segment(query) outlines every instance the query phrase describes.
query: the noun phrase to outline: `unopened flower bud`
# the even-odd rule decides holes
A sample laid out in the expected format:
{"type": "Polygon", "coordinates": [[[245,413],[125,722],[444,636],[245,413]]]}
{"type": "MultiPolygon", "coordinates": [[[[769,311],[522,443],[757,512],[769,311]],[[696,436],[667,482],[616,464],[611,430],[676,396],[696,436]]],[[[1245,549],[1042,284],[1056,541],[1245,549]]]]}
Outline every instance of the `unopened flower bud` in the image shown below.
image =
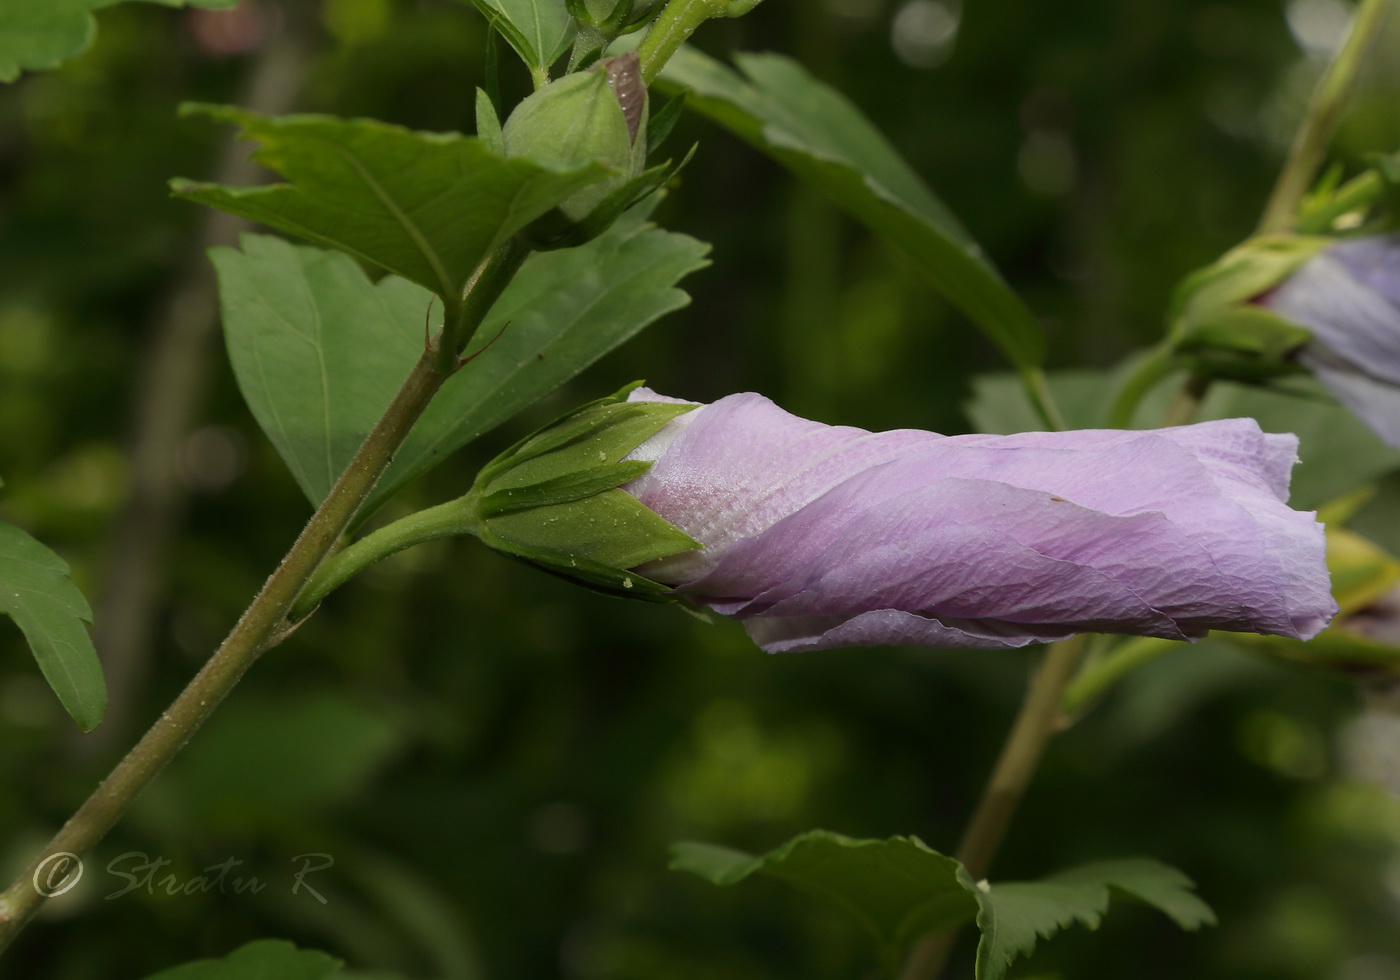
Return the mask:
{"type": "MultiPolygon", "coordinates": [[[[1335,612],[1324,559],[1322,529],[1312,515],[1285,505],[1297,438],[1263,433],[1253,419],[1232,419],[1153,431],[1096,430],[950,437],[910,429],[876,433],[800,419],[751,393],[730,396],[678,417],[637,448],[630,458],[655,463],[624,490],[703,545],[642,566],[637,570],[720,613],[741,619],[755,641],[770,652],[895,643],[997,649],[1095,631],[1191,640],[1214,628],[1312,638],[1335,612]]],[[[657,397],[642,388],[633,400],[657,397]]]]}
{"type": "Polygon", "coordinates": [[[1370,236],[1340,241],[1309,258],[1282,285],[1261,300],[1263,307],[1310,331],[1311,339],[1299,353],[1299,360],[1343,404],[1392,448],[1400,449],[1400,234],[1370,236]]]}
{"type": "Polygon", "coordinates": [[[646,90],[641,81],[635,52],[597,63],[593,69],[564,76],[524,99],[505,122],[502,135],[507,155],[527,158],[555,169],[572,169],[596,162],[619,174],[580,190],[562,203],[560,210],[573,222],[586,217],[607,195],[643,170],[645,161],[646,90]]]}

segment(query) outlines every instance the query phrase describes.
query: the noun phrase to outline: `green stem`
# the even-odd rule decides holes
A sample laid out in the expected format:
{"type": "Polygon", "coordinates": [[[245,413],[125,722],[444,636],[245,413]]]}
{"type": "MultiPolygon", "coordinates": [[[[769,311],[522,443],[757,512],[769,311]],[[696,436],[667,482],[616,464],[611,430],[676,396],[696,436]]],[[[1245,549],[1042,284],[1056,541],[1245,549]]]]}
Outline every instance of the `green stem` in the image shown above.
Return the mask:
{"type": "Polygon", "coordinates": [[[1378,35],[1392,0],[1361,0],[1349,37],[1324,74],[1309,104],[1306,115],[1290,149],[1289,154],[1264,211],[1257,233],[1261,235],[1286,231],[1293,225],[1300,204],[1313,180],[1340,121],[1368,50],[1378,35]]]}
{"type": "Polygon", "coordinates": [[[319,566],[291,609],[289,619],[295,623],[310,614],[326,596],[352,577],[372,564],[414,545],[449,536],[478,533],[479,523],[475,515],[475,500],[469,495],[417,512],[376,530],[329,558],[319,566]]]}
{"type": "Polygon", "coordinates": [[[1175,370],[1176,365],[1167,344],[1161,344],[1140,361],[1120,388],[1111,408],[1107,422],[1108,427],[1124,429],[1131,428],[1136,411],[1147,394],[1162,380],[1175,370]]]}
{"type": "Polygon", "coordinates": [[[1024,368],[1019,371],[1023,387],[1040,419],[1050,430],[1059,431],[1066,429],[1066,424],[1055,402],[1042,369],[1038,367],[1024,368]]]}
{"type": "Polygon", "coordinates": [[[57,854],[84,855],[106,835],[138,796],[198,730],[262,652],[278,644],[297,624],[288,618],[298,598],[337,543],[438,390],[461,365],[461,353],[528,254],[528,248],[511,239],[478,269],[462,300],[449,309],[440,336],[426,348],[391,403],[283,559],[219,648],[170,706],[70,818],[24,872],[0,896],[0,952],[9,945],[47,897],[38,890],[36,878],[57,854]]]}
{"type": "Polygon", "coordinates": [[[63,826],[30,865],[0,897],[0,951],[9,944],[45,900],[34,880],[54,855],[66,853],[81,857],[100,841],[143,790],[191,738],[256,659],[290,632],[286,617],[297,596],[339,538],[388,465],[409,430],[448,376],[435,368],[433,351],[425,350],[391,404],[276,569],[215,653],[162,715],[63,826]]]}
{"type": "MultiPolygon", "coordinates": [[[[1048,743],[1060,729],[1062,701],[1066,687],[1087,642],[1088,634],[1079,634],[1048,646],[1040,667],[1031,682],[1024,701],[955,855],[976,881],[984,879],[1048,743]]],[[[952,947],[953,933],[949,932],[927,937],[917,944],[900,975],[900,980],[930,980],[939,974],[952,947]]]]}
{"type": "Polygon", "coordinates": [[[679,48],[703,22],[709,19],[725,15],[727,8],[726,0],[670,0],[654,22],[637,49],[644,84],[649,85],[679,48]]]}
{"type": "Polygon", "coordinates": [[[1187,425],[1193,422],[1212,381],[1211,377],[1193,372],[1189,374],[1162,419],[1161,427],[1169,427],[1187,425]]]}
{"type": "Polygon", "coordinates": [[[1119,645],[1100,660],[1089,662],[1074,678],[1065,689],[1061,710],[1066,717],[1077,717],[1096,698],[1127,674],[1169,652],[1181,644],[1177,641],[1154,637],[1137,637],[1119,645]]]}
{"type": "Polygon", "coordinates": [[[461,366],[460,356],[493,306],[530,254],[530,249],[513,236],[483,262],[469,281],[458,309],[448,311],[437,347],[435,369],[449,376],[461,366]]]}

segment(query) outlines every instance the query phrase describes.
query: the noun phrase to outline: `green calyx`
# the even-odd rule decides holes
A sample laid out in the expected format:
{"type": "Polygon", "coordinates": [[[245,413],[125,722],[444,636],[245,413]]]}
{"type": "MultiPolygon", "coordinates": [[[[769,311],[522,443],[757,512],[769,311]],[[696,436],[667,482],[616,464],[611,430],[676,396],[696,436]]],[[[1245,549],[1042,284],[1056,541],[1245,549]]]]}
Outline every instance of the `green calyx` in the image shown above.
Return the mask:
{"type": "Polygon", "coordinates": [[[607,398],[585,405],[505,451],[482,470],[469,496],[481,541],[498,551],[609,594],[655,601],[669,598],[670,589],[630,570],[649,561],[699,548],[699,544],[619,487],[645,473],[652,464],[623,458],[670,421],[697,405],[625,401],[635,384],[607,398]]]}
{"type": "Polygon", "coordinates": [[[562,171],[594,163],[607,167],[617,175],[577,191],[550,214],[538,220],[522,234],[534,249],[580,244],[576,229],[585,224],[590,232],[583,242],[606,229],[621,212],[660,185],[653,172],[645,171],[647,107],[647,89],[642,82],[636,54],[631,52],[595,63],[592,68],[564,76],[525,98],[501,127],[501,143],[508,156],[525,158],[562,171]]]}
{"type": "Polygon", "coordinates": [[[1210,377],[1256,382],[1300,372],[1292,355],[1311,338],[1309,331],[1253,301],[1281,284],[1300,266],[1332,242],[1329,237],[1280,235],[1255,238],[1228,252],[1215,263],[1188,276],[1176,290],[1169,318],[1172,352],[1194,372],[1210,377]]]}

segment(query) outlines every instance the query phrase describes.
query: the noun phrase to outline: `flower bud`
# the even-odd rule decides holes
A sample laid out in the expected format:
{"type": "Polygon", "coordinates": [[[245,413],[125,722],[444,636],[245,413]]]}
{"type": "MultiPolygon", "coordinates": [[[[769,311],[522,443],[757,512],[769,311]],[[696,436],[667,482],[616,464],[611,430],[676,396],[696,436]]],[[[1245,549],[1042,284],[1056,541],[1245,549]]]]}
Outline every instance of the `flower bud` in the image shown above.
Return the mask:
{"type": "Polygon", "coordinates": [[[606,593],[644,599],[666,599],[671,590],[630,569],[698,546],[697,542],[617,488],[647,471],[651,464],[624,458],[665,424],[696,407],[690,403],[627,402],[627,390],[581,408],[507,450],[481,471],[470,496],[484,544],[606,593]]]}
{"type": "Polygon", "coordinates": [[[569,10],[581,27],[589,27],[601,32],[606,36],[612,38],[641,29],[664,4],[664,0],[568,0],[569,10]]]}
{"type": "Polygon", "coordinates": [[[1390,234],[1342,240],[1313,255],[1273,292],[1260,299],[1263,307],[1310,331],[1311,339],[1301,350],[1297,359],[1343,404],[1387,444],[1400,450],[1400,235],[1390,234]]]}
{"type": "MultiPolygon", "coordinates": [[[[1096,631],[1192,640],[1215,628],[1309,638],[1322,629],[1335,611],[1324,556],[1322,529],[1312,514],[1291,510],[1285,503],[1297,438],[1263,433],[1251,418],[1148,431],[1099,430],[948,437],[912,429],[878,433],[802,420],[753,393],[730,396],[675,418],[628,456],[654,465],[622,489],[704,546],[640,565],[638,571],[723,614],[739,618],[759,645],[772,652],[895,643],[997,649],[1096,631]]],[[[644,389],[631,393],[634,401],[658,397],[644,389]]]]}
{"type": "Polygon", "coordinates": [[[564,76],[524,99],[506,121],[501,132],[507,156],[525,157],[555,169],[572,169],[596,162],[619,174],[589,186],[569,197],[559,208],[569,222],[578,222],[588,216],[608,195],[642,172],[645,162],[646,89],[642,84],[636,54],[631,52],[596,64],[593,69],[564,76]]]}

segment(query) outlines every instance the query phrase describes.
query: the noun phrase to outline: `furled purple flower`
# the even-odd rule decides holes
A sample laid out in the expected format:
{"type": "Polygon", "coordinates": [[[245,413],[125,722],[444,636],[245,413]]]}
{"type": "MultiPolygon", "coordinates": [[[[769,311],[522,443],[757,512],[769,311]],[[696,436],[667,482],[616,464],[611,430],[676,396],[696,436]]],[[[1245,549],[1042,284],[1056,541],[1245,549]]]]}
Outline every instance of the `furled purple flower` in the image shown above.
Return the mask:
{"type": "MultiPolygon", "coordinates": [[[[1188,639],[1219,629],[1309,638],[1323,628],[1335,611],[1324,558],[1324,533],[1311,514],[1293,511],[1284,504],[1297,438],[1262,433],[1252,419],[1236,419],[1154,431],[1099,430],[948,437],[915,429],[875,433],[796,418],[760,395],[736,394],[677,417],[640,445],[629,458],[655,461],[649,472],[622,487],[656,513],[702,543],[704,547],[644,564],[638,571],[744,623],[752,637],[769,652],[887,644],[1005,649],[1091,630],[1188,639]]],[[[630,399],[673,401],[640,388],[630,399]]]]}
{"type": "Polygon", "coordinates": [[[1307,261],[1263,301],[1266,306],[1311,331],[1313,336],[1298,358],[1349,409],[1389,445],[1400,450],[1400,234],[1341,240],[1307,261]]]}

